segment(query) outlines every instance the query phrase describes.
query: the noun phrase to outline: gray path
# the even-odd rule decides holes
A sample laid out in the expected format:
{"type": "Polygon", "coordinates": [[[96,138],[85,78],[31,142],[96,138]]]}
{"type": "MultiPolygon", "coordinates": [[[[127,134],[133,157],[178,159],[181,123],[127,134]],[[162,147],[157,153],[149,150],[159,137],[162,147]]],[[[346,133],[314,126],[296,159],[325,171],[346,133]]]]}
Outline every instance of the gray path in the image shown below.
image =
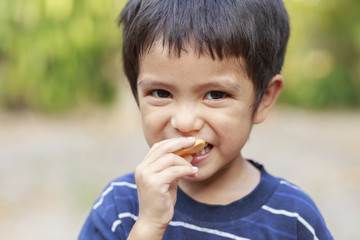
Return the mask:
{"type": "MultiPolygon", "coordinates": [[[[117,108],[88,113],[79,113],[67,118],[44,118],[28,113],[9,115],[0,112],[0,231],[1,239],[13,240],[18,239],[36,240],[41,239],[61,240],[66,239],[75,239],[90,209],[92,203],[107,183],[115,177],[132,170],[146,153],[147,148],[143,138],[136,108],[132,103],[117,108]]],[[[298,110],[281,108],[273,111],[265,123],[254,127],[251,138],[246,147],[244,156],[263,162],[268,170],[297,184],[312,196],[323,214],[336,239],[360,239],[360,234],[357,227],[360,217],[360,112],[332,112],[316,113],[298,110]]]]}

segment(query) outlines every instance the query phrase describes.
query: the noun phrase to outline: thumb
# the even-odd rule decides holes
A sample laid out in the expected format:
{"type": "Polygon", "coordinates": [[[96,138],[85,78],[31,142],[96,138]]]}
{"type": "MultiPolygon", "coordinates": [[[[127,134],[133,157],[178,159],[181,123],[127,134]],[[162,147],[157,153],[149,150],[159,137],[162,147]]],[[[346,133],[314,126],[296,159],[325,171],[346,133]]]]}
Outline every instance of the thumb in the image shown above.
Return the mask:
{"type": "Polygon", "coordinates": [[[191,155],[185,155],[181,157],[185,158],[184,159],[190,163],[193,159],[193,156],[191,155]]]}

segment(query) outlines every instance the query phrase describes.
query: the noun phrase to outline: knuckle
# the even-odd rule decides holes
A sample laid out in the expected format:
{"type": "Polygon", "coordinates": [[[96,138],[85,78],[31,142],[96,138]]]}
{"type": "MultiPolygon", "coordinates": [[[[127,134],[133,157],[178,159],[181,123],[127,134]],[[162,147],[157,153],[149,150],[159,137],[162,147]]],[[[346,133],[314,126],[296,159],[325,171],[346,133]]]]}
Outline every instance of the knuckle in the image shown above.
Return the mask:
{"type": "Polygon", "coordinates": [[[161,142],[156,142],[158,143],[154,143],[152,147],[152,149],[157,150],[160,148],[161,144],[161,142]]]}
{"type": "Polygon", "coordinates": [[[143,170],[143,168],[139,165],[140,166],[136,167],[134,173],[135,179],[140,180],[144,179],[144,178],[146,175],[143,170]]]}
{"type": "Polygon", "coordinates": [[[181,169],[178,168],[178,167],[174,167],[170,169],[170,174],[174,176],[179,176],[177,175],[181,174],[181,169]]]}

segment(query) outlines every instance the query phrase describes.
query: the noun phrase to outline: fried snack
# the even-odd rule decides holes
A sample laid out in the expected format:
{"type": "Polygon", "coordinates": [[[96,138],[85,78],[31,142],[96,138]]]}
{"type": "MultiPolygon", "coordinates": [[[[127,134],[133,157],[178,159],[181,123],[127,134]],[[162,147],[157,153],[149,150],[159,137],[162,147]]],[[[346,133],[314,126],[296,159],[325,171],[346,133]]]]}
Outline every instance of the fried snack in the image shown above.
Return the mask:
{"type": "Polygon", "coordinates": [[[196,139],[196,140],[195,144],[191,147],[179,150],[180,151],[173,152],[176,154],[180,156],[193,154],[199,152],[203,150],[205,146],[205,141],[201,139],[196,139]]]}

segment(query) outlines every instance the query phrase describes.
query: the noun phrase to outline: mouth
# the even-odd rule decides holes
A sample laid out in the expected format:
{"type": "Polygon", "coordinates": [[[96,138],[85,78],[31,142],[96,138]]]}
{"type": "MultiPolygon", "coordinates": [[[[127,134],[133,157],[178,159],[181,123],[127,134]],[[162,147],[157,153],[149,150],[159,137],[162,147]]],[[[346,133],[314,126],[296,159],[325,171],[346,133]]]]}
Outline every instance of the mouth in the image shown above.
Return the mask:
{"type": "Polygon", "coordinates": [[[202,151],[192,154],[192,156],[199,156],[204,155],[209,152],[210,152],[213,147],[214,146],[206,142],[205,145],[204,149],[202,151]]]}

